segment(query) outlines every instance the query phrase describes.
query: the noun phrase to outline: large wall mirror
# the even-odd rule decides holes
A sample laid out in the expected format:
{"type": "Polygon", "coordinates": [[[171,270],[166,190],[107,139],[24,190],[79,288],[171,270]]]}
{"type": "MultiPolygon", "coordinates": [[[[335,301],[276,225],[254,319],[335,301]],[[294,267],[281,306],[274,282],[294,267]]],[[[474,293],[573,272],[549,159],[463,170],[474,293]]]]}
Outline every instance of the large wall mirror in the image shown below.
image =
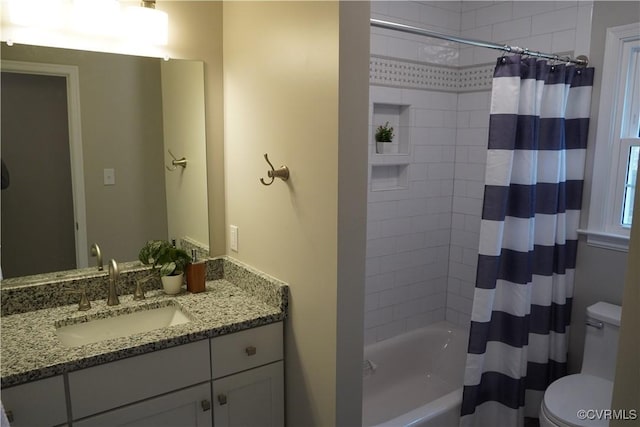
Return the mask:
{"type": "Polygon", "coordinates": [[[9,177],[8,186],[1,191],[1,263],[4,279],[96,265],[91,256],[91,244],[98,243],[105,261],[114,257],[118,262],[135,260],[142,245],[149,239],[176,239],[177,243],[187,242],[208,252],[208,231],[203,62],[197,61],[173,60],[23,45],[7,46],[4,42],[0,50],[2,71],[1,110],[1,158],[9,177]],[[186,168],[172,166],[170,151],[178,158],[187,158],[186,168]]]}

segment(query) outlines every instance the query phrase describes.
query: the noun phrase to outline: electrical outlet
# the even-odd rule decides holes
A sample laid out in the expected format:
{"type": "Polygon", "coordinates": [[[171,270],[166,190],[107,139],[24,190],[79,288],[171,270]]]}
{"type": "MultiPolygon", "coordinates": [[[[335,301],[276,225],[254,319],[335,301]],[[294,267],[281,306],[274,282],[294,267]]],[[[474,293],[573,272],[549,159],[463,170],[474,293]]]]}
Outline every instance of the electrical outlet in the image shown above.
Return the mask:
{"type": "Polygon", "coordinates": [[[238,252],[238,227],[234,225],[230,225],[230,249],[236,252],[238,252]]]}

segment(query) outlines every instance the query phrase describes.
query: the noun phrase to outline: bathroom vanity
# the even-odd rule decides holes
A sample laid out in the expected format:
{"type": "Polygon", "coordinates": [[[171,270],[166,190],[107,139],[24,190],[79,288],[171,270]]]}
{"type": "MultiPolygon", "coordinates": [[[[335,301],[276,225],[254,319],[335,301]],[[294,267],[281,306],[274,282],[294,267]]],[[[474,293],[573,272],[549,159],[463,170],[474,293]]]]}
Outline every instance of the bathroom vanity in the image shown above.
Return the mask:
{"type": "Polygon", "coordinates": [[[130,295],[120,295],[121,305],[108,307],[103,300],[92,301],[92,309],[80,313],[77,304],[2,315],[2,403],[13,419],[12,426],[31,425],[188,425],[199,426],[266,425],[279,426],[284,424],[283,350],[283,321],[287,315],[288,286],[226,257],[207,261],[218,264],[208,269],[207,291],[198,294],[182,293],[177,296],[166,296],[159,290],[148,291],[145,300],[135,302],[130,295]],[[97,325],[105,319],[124,318],[133,313],[147,313],[167,307],[178,308],[189,320],[180,324],[134,333],[120,332],[121,336],[88,343],[62,341],[58,332],[68,325],[97,325]]]}

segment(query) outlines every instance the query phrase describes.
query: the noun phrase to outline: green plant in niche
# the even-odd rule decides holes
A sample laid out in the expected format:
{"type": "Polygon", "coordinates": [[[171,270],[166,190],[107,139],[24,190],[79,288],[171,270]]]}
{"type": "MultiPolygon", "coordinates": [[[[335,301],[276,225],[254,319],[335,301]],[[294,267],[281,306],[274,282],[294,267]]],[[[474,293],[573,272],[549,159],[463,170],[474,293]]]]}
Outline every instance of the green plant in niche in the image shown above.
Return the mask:
{"type": "Polygon", "coordinates": [[[394,136],[393,131],[393,127],[389,126],[389,122],[386,122],[385,125],[378,126],[376,130],[375,137],[376,142],[392,142],[393,136],[394,136]]]}
{"type": "Polygon", "coordinates": [[[160,276],[175,276],[183,273],[186,266],[190,261],[190,257],[187,252],[181,249],[175,248],[172,244],[165,240],[150,240],[142,248],[139,253],[139,260],[146,265],[151,265],[153,269],[159,269],[160,276]]]}

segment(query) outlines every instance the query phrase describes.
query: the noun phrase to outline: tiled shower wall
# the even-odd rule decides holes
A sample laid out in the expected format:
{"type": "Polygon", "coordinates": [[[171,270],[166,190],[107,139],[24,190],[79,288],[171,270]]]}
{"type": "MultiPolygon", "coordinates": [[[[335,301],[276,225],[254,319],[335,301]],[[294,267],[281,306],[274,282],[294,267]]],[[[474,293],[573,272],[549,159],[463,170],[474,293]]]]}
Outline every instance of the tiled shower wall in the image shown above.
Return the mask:
{"type": "MultiPolygon", "coordinates": [[[[378,178],[371,172],[381,164],[400,164],[395,171],[407,171],[395,189],[369,191],[365,333],[365,344],[381,340],[444,319],[468,327],[474,289],[485,166],[490,94],[490,78],[498,51],[373,28],[371,34],[370,103],[401,105],[411,113],[408,129],[410,142],[407,155],[376,155],[372,134],[377,123],[371,123],[370,152],[370,184],[378,178]]],[[[546,52],[588,54],[591,23],[592,2],[538,2],[534,1],[498,2],[383,2],[373,1],[371,17],[418,26],[443,33],[513,45],[546,52]]]]}

